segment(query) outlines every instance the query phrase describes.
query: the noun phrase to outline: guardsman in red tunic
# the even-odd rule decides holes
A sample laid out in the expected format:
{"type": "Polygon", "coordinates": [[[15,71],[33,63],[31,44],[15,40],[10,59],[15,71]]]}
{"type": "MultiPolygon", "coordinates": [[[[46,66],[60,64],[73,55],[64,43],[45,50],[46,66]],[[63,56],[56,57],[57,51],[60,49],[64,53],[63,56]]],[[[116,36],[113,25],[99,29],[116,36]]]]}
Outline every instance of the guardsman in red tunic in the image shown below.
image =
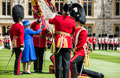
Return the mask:
{"type": "Polygon", "coordinates": [[[7,36],[5,34],[5,49],[7,46],[7,36]]]}
{"type": "Polygon", "coordinates": [[[114,36],[114,50],[117,50],[118,42],[118,38],[116,33],[114,36]]]}
{"type": "Polygon", "coordinates": [[[24,17],[24,10],[23,6],[19,5],[15,5],[12,10],[12,16],[15,23],[15,24],[12,25],[10,29],[10,36],[12,44],[12,47],[15,53],[16,58],[15,58],[14,73],[16,75],[21,75],[19,71],[20,69],[20,64],[21,60],[22,52],[24,48],[24,27],[19,23],[23,21],[22,20],[24,17]]]}
{"type": "Polygon", "coordinates": [[[93,35],[89,34],[89,38],[88,39],[89,43],[93,44],[92,43],[92,36],[93,35]]]}
{"type": "Polygon", "coordinates": [[[105,38],[104,34],[102,34],[102,50],[104,50],[105,44],[104,42],[105,38]]]}
{"type": "Polygon", "coordinates": [[[113,50],[114,44],[114,37],[115,36],[111,35],[111,50],[113,50]]]}
{"type": "Polygon", "coordinates": [[[111,35],[109,35],[108,43],[109,45],[109,51],[111,47],[111,35]]]}
{"type": "Polygon", "coordinates": [[[107,34],[105,34],[105,41],[104,39],[105,46],[105,50],[107,50],[108,40],[107,34]]]}
{"type": "Polygon", "coordinates": [[[55,26],[55,45],[56,49],[55,56],[55,67],[56,71],[55,75],[56,73],[56,78],[62,78],[62,67],[63,69],[63,78],[69,78],[69,74],[70,62],[70,54],[72,47],[72,40],[71,35],[74,33],[75,29],[75,22],[74,18],[73,18],[68,15],[71,9],[70,10],[71,5],[69,4],[65,4],[63,7],[63,15],[56,16],[53,18],[49,19],[49,23],[52,24],[56,25],[55,26]]]}
{"type": "Polygon", "coordinates": [[[101,46],[102,42],[101,34],[99,34],[98,37],[98,44],[99,50],[101,50],[101,46]]]}
{"type": "Polygon", "coordinates": [[[93,33],[92,42],[93,46],[93,50],[95,50],[96,44],[96,40],[95,33],[93,33]]]}
{"type": "Polygon", "coordinates": [[[86,43],[87,45],[87,36],[88,36],[87,32],[85,28],[82,27],[85,25],[82,25],[86,23],[86,17],[85,12],[81,5],[80,5],[76,3],[75,3],[73,4],[72,5],[72,9],[71,16],[73,16],[75,18],[76,22],[76,29],[74,35],[74,40],[73,38],[75,45],[75,53],[73,57],[71,58],[70,63],[71,77],[72,78],[77,78],[77,69],[76,65],[79,61],[80,62],[83,64],[83,62],[85,55],[85,50],[87,46],[86,43]]]}
{"type": "MultiPolygon", "coordinates": [[[[46,37],[50,35],[50,33],[49,33],[47,28],[49,28],[48,27],[44,28],[43,28],[41,33],[38,34],[33,36],[33,41],[34,45],[37,58],[38,59],[34,61],[34,72],[38,72],[42,73],[43,57],[44,53],[44,52],[47,46],[47,42],[46,37]]],[[[36,21],[31,24],[31,27],[33,31],[36,31],[40,29],[42,25],[41,20],[40,19],[36,21]]]]}

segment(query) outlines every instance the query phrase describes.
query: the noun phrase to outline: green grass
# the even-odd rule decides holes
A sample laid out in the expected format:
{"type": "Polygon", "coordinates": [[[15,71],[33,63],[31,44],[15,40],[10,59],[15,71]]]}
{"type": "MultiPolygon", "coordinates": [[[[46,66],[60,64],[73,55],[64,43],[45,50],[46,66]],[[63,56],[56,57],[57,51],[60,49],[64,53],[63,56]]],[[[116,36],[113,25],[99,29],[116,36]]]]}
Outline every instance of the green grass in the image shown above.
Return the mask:
{"type": "Polygon", "coordinates": [[[98,50],[98,49],[95,51],[106,52],[111,52],[120,53],[120,50],[114,51],[116,50],[106,50],[108,51],[104,50],[98,50]]]}
{"type": "MultiPolygon", "coordinates": [[[[120,78],[120,57],[116,55],[116,54],[120,53],[118,50],[117,52],[111,51],[107,51],[97,50],[92,53],[90,53],[90,65],[91,66],[87,67],[84,68],[88,69],[102,73],[104,73],[105,77],[106,78],[120,78]],[[109,53],[111,53],[115,55],[113,56],[109,55],[109,53]],[[96,52],[101,52],[101,54],[99,54],[96,52]],[[107,54],[108,52],[108,56],[107,54]]],[[[0,50],[0,78],[55,78],[54,75],[55,74],[49,74],[49,65],[51,65],[52,64],[49,59],[50,54],[51,55],[49,51],[51,50],[47,50],[47,53],[45,55],[46,59],[45,60],[45,64],[43,64],[43,72],[45,72],[41,74],[39,73],[33,73],[30,75],[17,76],[13,75],[14,64],[15,56],[13,56],[13,57],[7,68],[6,72],[2,73],[2,72],[4,69],[9,59],[11,54],[11,50],[4,49],[0,50]]],[[[32,64],[31,67],[31,72],[33,72],[33,62],[30,64],[32,64]]],[[[22,65],[21,63],[20,71],[22,72],[22,65]]]]}
{"type": "Polygon", "coordinates": [[[102,60],[108,62],[116,63],[120,63],[120,56],[112,56],[99,54],[94,53],[90,53],[90,58],[95,59],[102,60]]]}

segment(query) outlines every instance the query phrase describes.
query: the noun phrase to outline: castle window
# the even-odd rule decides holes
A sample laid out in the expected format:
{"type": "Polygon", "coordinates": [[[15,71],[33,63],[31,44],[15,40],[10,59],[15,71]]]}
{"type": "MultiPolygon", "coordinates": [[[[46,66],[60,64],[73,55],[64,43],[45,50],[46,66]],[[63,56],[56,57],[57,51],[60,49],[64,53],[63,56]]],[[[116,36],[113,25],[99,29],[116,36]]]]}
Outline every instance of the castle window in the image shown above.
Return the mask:
{"type": "Polygon", "coordinates": [[[58,12],[62,12],[63,7],[64,3],[65,0],[55,0],[55,5],[56,9],[58,12]]]}
{"type": "Polygon", "coordinates": [[[93,16],[94,14],[93,15],[94,11],[94,0],[83,0],[83,6],[85,10],[86,16],[93,16]]]}
{"type": "Polygon", "coordinates": [[[32,16],[32,7],[31,0],[28,0],[28,15],[31,16],[32,16]]]}
{"type": "Polygon", "coordinates": [[[115,0],[114,4],[116,5],[114,6],[115,8],[114,7],[115,12],[115,16],[120,16],[120,0],[115,0]]]}
{"type": "Polygon", "coordinates": [[[2,15],[9,16],[11,15],[11,0],[2,0],[2,15]]]}

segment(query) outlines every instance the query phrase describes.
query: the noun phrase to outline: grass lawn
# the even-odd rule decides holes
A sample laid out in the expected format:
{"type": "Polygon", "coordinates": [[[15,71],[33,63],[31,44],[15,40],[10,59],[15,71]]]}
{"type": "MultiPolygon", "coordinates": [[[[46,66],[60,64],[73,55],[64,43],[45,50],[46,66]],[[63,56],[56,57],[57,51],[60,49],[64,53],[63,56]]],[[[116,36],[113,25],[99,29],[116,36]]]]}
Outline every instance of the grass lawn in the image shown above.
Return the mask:
{"type": "MultiPolygon", "coordinates": [[[[94,52],[90,54],[90,65],[91,66],[87,67],[84,68],[96,71],[103,73],[104,73],[105,77],[106,78],[120,78],[120,56],[117,55],[120,54],[120,51],[115,52],[113,51],[114,52],[110,51],[103,51],[97,50],[95,51],[94,52]],[[111,55],[109,55],[109,53],[114,53],[111,55]],[[100,54],[98,53],[101,52],[100,54]],[[108,52],[108,56],[107,54],[108,52]]],[[[51,54],[50,52],[46,52],[45,57],[45,64],[43,66],[43,72],[45,72],[41,74],[39,73],[33,73],[30,75],[17,76],[13,75],[14,63],[14,57],[15,59],[14,55],[13,57],[7,68],[6,72],[2,73],[2,72],[4,69],[9,59],[11,54],[11,50],[3,49],[1,50],[0,51],[0,78],[55,78],[54,75],[55,74],[49,74],[49,65],[51,65],[52,64],[49,59],[49,57],[51,54]]],[[[31,68],[31,72],[33,72],[33,64],[32,62],[31,68]]],[[[21,66],[20,70],[22,73],[22,63],[21,66]]],[[[51,50],[46,50],[49,51],[51,50]]]]}

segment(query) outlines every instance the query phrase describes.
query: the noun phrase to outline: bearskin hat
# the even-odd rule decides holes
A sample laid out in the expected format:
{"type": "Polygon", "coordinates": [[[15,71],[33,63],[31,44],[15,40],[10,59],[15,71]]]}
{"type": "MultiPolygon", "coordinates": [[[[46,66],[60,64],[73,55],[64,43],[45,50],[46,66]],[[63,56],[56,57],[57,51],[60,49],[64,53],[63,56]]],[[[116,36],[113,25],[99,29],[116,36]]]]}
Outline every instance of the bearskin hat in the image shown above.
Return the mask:
{"type": "Polygon", "coordinates": [[[93,33],[93,37],[95,37],[95,35],[97,34],[93,33]]]}
{"type": "Polygon", "coordinates": [[[19,22],[20,19],[21,21],[24,17],[24,10],[23,6],[19,5],[15,5],[12,9],[12,15],[14,22],[19,22]]]}
{"type": "Polygon", "coordinates": [[[93,36],[91,35],[93,34],[89,34],[89,37],[93,36]]]}
{"type": "Polygon", "coordinates": [[[101,37],[101,34],[99,34],[98,37],[101,37]]]}
{"type": "Polygon", "coordinates": [[[73,5],[69,4],[65,4],[63,7],[63,10],[67,13],[68,12],[69,14],[72,10],[72,7],[71,6],[73,5]]]}
{"type": "Polygon", "coordinates": [[[107,37],[107,34],[105,34],[105,37],[107,37]]]}
{"type": "Polygon", "coordinates": [[[102,38],[103,37],[106,35],[102,34],[102,38]]]}
{"type": "Polygon", "coordinates": [[[70,14],[71,16],[75,18],[75,20],[80,22],[81,24],[85,24],[86,22],[86,15],[84,9],[85,8],[81,8],[83,7],[79,4],[75,3],[73,4],[72,5],[72,10],[70,14]]]}

